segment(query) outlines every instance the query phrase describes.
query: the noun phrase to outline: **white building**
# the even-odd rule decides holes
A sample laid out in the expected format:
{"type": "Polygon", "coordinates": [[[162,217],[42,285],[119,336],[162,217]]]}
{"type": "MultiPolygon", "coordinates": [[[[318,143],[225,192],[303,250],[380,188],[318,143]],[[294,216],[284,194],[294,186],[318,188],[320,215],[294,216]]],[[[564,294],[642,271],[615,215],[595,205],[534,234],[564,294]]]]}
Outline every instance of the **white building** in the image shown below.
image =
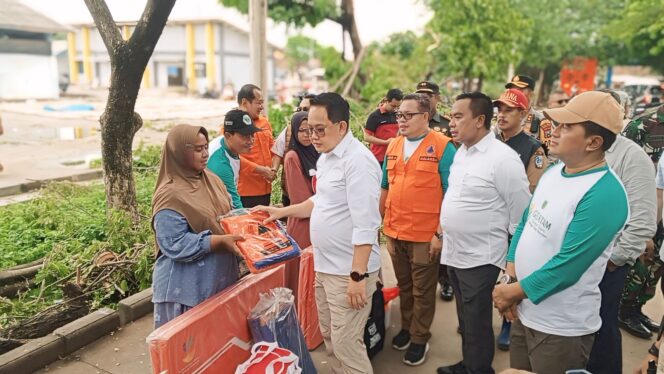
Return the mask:
{"type": "Polygon", "coordinates": [[[68,29],[40,13],[14,0],[0,0],[0,100],[41,99],[57,98],[59,94],[58,79],[58,69],[56,58],[52,55],[51,40],[54,33],[68,31],[68,29]]]}
{"type": "MultiPolygon", "coordinates": [[[[220,91],[226,84],[232,84],[236,90],[246,83],[252,83],[250,78],[249,41],[247,17],[234,10],[224,7],[216,0],[185,0],[176,3],[145,71],[142,87],[186,87],[193,92],[220,91]]],[[[28,5],[44,10],[57,6],[67,6],[67,13],[56,12],[58,21],[76,30],[68,35],[70,77],[72,84],[81,84],[96,87],[107,87],[110,81],[111,65],[107,50],[83,1],[69,1],[43,2],[24,0],[28,5]]],[[[145,5],[145,1],[125,0],[105,0],[124,37],[129,39],[145,5]]],[[[273,92],[278,68],[274,56],[283,56],[273,43],[268,43],[268,90],[273,92]]]]}

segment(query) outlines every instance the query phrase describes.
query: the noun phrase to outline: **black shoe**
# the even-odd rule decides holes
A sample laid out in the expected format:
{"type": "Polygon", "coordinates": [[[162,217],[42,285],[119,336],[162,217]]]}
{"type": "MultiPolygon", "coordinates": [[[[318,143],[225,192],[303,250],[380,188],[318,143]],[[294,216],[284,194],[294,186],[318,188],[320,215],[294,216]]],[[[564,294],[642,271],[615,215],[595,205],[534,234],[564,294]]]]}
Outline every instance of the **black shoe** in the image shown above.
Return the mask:
{"type": "Polygon", "coordinates": [[[637,314],[637,316],[640,321],[646,328],[652,332],[658,332],[660,328],[660,325],[641,312],[639,311],[637,314]]]}
{"type": "Polygon", "coordinates": [[[441,286],[440,296],[443,301],[449,301],[453,300],[454,294],[452,286],[448,283],[442,283],[441,286]]]}
{"type": "Polygon", "coordinates": [[[450,366],[446,366],[437,368],[437,374],[466,374],[467,372],[465,366],[464,366],[462,361],[458,363],[450,366]]]}
{"type": "Polygon", "coordinates": [[[619,317],[619,323],[620,327],[629,333],[637,337],[645,339],[651,339],[652,335],[651,331],[647,327],[643,325],[638,316],[639,315],[633,315],[633,316],[622,318],[619,317]]]}
{"type": "Polygon", "coordinates": [[[429,344],[427,343],[423,344],[411,343],[407,351],[403,360],[404,363],[411,366],[416,366],[421,364],[425,361],[427,352],[429,351],[429,344]]]}
{"type": "Polygon", "coordinates": [[[405,330],[401,330],[397,335],[393,337],[392,342],[392,346],[393,348],[401,351],[405,350],[410,346],[411,342],[410,336],[409,332],[405,330]]]}

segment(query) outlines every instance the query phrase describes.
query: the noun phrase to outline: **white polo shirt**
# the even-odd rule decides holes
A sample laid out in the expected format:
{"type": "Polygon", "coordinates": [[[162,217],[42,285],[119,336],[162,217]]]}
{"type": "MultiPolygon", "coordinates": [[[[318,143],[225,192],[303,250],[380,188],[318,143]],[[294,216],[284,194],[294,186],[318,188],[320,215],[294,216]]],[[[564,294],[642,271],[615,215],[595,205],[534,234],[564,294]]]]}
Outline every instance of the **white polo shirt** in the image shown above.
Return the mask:
{"type": "Polygon", "coordinates": [[[496,138],[491,131],[483,139],[469,148],[463,145],[457,150],[450,172],[449,185],[442,203],[440,220],[444,235],[441,263],[464,269],[490,264],[504,269],[508,245],[508,233],[513,234],[530,199],[529,184],[523,164],[514,150],[496,138]]]}
{"type": "Polygon", "coordinates": [[[316,183],[316,193],[310,199],[315,203],[310,219],[310,231],[314,254],[314,269],[318,272],[336,275],[350,275],[354,250],[354,245],[371,244],[372,248],[367,268],[368,272],[378,271],[380,267],[380,250],[378,242],[378,232],[381,222],[379,207],[381,170],[372,153],[349,132],[331,152],[322,154],[317,162],[316,183]]]}

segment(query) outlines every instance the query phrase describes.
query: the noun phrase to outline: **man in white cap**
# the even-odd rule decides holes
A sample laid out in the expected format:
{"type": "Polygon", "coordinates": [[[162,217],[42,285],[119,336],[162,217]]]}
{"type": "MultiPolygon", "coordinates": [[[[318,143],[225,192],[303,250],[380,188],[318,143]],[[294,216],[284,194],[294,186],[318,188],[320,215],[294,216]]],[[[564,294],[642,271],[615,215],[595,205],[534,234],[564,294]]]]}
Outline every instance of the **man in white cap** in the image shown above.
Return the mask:
{"type": "Polygon", "coordinates": [[[595,336],[602,323],[599,313],[600,305],[600,290],[598,286],[604,274],[614,241],[627,222],[629,211],[626,192],[619,178],[606,164],[605,153],[612,145],[622,128],[622,108],[608,93],[592,91],[578,95],[563,108],[545,110],[544,115],[557,124],[553,132],[550,151],[562,161],[546,170],[515,233],[508,252],[506,274],[493,292],[494,306],[513,322],[510,352],[510,367],[542,373],[561,373],[571,369],[585,369],[595,336]]]}

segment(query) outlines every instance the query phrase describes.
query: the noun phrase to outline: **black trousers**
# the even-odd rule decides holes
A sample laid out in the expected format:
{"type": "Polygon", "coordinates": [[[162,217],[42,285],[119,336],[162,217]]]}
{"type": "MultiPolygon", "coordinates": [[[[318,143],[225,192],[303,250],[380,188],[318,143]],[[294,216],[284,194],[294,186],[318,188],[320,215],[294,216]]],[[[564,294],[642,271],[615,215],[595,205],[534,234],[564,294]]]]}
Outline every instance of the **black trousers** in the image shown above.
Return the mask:
{"type": "Polygon", "coordinates": [[[587,366],[587,370],[593,373],[619,374],[622,373],[622,339],[618,321],[620,302],[629,266],[625,265],[617,268],[612,272],[606,271],[599,285],[601,293],[601,301],[600,316],[602,320],[602,326],[596,335],[587,366]]]}
{"type": "Polygon", "coordinates": [[[256,206],[261,205],[267,206],[270,205],[271,196],[272,195],[268,194],[267,195],[253,196],[241,196],[241,201],[244,208],[252,208],[256,206]]]}
{"type": "Polygon", "coordinates": [[[492,293],[501,268],[491,265],[484,265],[475,268],[463,269],[448,266],[449,279],[454,291],[458,317],[462,333],[462,345],[463,363],[468,373],[473,374],[495,374],[492,366],[495,350],[494,334],[492,326],[493,308],[492,293]]]}

